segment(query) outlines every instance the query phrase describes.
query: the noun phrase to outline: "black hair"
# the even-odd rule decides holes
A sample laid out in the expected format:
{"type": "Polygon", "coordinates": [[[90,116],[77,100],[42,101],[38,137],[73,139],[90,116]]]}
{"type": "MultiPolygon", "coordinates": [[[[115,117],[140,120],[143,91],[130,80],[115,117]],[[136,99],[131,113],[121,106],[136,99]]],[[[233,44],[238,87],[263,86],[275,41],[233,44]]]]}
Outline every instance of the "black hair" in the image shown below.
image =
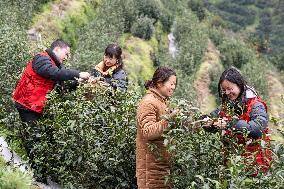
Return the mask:
{"type": "Polygon", "coordinates": [[[69,44],[63,40],[62,39],[59,39],[55,40],[51,45],[50,47],[53,51],[55,47],[65,48],[70,47],[70,44],[69,44]]]}
{"type": "Polygon", "coordinates": [[[218,90],[219,96],[222,100],[223,101],[227,99],[227,95],[222,93],[221,86],[222,82],[225,80],[227,80],[235,84],[239,87],[240,91],[238,98],[245,92],[247,87],[246,86],[247,83],[239,71],[235,67],[231,67],[227,69],[222,73],[222,74],[219,80],[218,86],[218,90]]]}
{"type": "Polygon", "coordinates": [[[114,44],[110,44],[106,47],[104,55],[109,57],[112,58],[116,58],[117,60],[118,66],[116,70],[121,69],[123,67],[122,56],[122,50],[118,45],[114,44]]]}
{"type": "Polygon", "coordinates": [[[245,109],[245,104],[243,100],[243,98],[247,89],[247,83],[243,77],[238,69],[234,67],[230,67],[223,72],[219,80],[218,87],[218,92],[222,102],[222,106],[223,110],[229,112],[233,113],[233,112],[238,115],[244,114],[243,113],[245,109]],[[227,80],[235,84],[239,87],[240,91],[240,93],[235,102],[229,100],[226,94],[223,93],[221,89],[221,85],[224,80],[227,80]]]}
{"type": "Polygon", "coordinates": [[[159,66],[161,67],[158,67],[153,75],[153,76],[152,80],[147,80],[144,85],[146,89],[149,89],[151,87],[157,87],[157,84],[160,82],[164,83],[168,81],[168,79],[172,76],[176,76],[176,72],[171,68],[163,66],[159,66]]]}

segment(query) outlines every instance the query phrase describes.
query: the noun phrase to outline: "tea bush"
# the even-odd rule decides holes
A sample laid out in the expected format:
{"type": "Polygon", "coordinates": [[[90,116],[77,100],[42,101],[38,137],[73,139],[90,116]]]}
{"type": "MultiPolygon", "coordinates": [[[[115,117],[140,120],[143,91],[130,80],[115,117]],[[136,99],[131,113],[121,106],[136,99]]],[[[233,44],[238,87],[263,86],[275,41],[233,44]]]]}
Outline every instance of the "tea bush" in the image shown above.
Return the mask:
{"type": "Polygon", "coordinates": [[[195,0],[190,0],[189,2],[188,0],[188,5],[191,10],[196,13],[196,14],[200,21],[203,21],[201,20],[205,19],[206,15],[206,10],[204,4],[204,2],[195,0]]]}
{"type": "Polygon", "coordinates": [[[241,69],[242,65],[252,62],[250,61],[255,57],[253,57],[255,53],[245,45],[245,43],[236,39],[226,39],[218,46],[218,50],[219,48],[221,55],[222,53],[221,59],[224,66],[226,68],[230,66],[234,66],[241,69]]]}
{"type": "Polygon", "coordinates": [[[154,23],[154,21],[146,16],[145,17],[141,17],[137,19],[137,21],[133,23],[131,30],[131,32],[134,36],[147,40],[151,39],[152,35],[154,31],[153,21],[154,23]]]}
{"type": "Polygon", "coordinates": [[[49,1],[50,0],[40,0],[38,1],[34,0],[27,2],[16,0],[12,2],[7,0],[4,0],[0,2],[0,44],[0,78],[6,78],[0,81],[1,94],[0,107],[0,118],[4,117],[11,111],[11,103],[10,98],[17,81],[18,81],[19,75],[26,64],[26,62],[31,56],[31,48],[30,50],[27,38],[26,30],[31,20],[34,13],[40,10],[41,5],[49,1]]]}
{"type": "MultiPolygon", "coordinates": [[[[209,30],[209,37],[212,41],[215,46],[219,46],[225,39],[225,35],[224,32],[223,32],[221,27],[215,27],[214,24],[209,30]]],[[[213,25],[214,20],[214,18],[211,21],[213,25]]]]}
{"type": "Polygon", "coordinates": [[[182,70],[183,73],[189,76],[195,72],[200,64],[205,51],[207,47],[208,39],[207,29],[204,25],[200,24],[197,17],[193,13],[189,12],[185,12],[182,16],[178,17],[177,20],[176,28],[174,32],[174,37],[175,35],[178,48],[178,52],[177,61],[172,64],[177,69],[182,70]]]}
{"type": "Polygon", "coordinates": [[[210,11],[220,16],[226,21],[227,27],[228,28],[233,30],[234,31],[238,31],[254,23],[256,19],[257,13],[254,9],[244,5],[239,5],[241,4],[239,1],[235,2],[225,1],[221,1],[219,2],[218,2],[213,5],[209,2],[207,6],[210,11]]]}
{"type": "Polygon", "coordinates": [[[141,97],[133,92],[125,94],[118,93],[96,86],[85,85],[80,87],[77,91],[62,96],[54,93],[50,94],[44,117],[38,125],[42,131],[42,139],[39,145],[36,145],[34,149],[36,153],[35,162],[38,168],[36,174],[42,174],[41,169],[47,169],[46,174],[66,188],[136,188],[135,171],[135,147],[136,125],[135,118],[137,101],[141,97]]]}
{"type": "Polygon", "coordinates": [[[160,17],[160,21],[162,25],[162,30],[165,32],[169,33],[171,32],[171,28],[173,23],[174,17],[169,11],[165,9],[162,13],[162,15],[160,17]]]}
{"type": "Polygon", "coordinates": [[[155,22],[158,21],[158,20],[160,17],[162,9],[162,5],[160,1],[161,0],[141,0],[139,1],[135,1],[135,7],[137,7],[138,15],[141,16],[147,16],[147,17],[155,20],[155,22]]]}
{"type": "MultiPolygon", "coordinates": [[[[49,0],[38,0],[40,1],[33,0],[28,2],[15,0],[13,1],[4,0],[0,2],[0,56],[0,77],[2,78],[0,82],[0,135],[6,139],[10,147],[19,154],[24,156],[24,153],[18,137],[14,132],[15,127],[19,127],[20,125],[18,116],[16,116],[15,109],[11,100],[11,96],[22,70],[25,66],[27,61],[31,56],[31,54],[27,38],[26,30],[32,18],[33,14],[37,11],[39,11],[42,4],[47,2],[49,0]]],[[[0,169],[0,189],[26,189],[31,188],[31,174],[25,174],[16,169],[6,165],[1,158],[0,169]]]]}
{"type": "Polygon", "coordinates": [[[252,61],[242,66],[241,71],[248,83],[250,85],[254,87],[262,98],[265,100],[267,100],[268,96],[268,92],[269,88],[267,78],[267,74],[268,70],[271,70],[270,63],[260,59],[256,59],[252,58],[252,61]]]}
{"type": "MultiPolygon", "coordinates": [[[[135,169],[135,147],[136,125],[135,118],[136,106],[142,95],[131,92],[126,94],[116,93],[97,86],[83,85],[77,91],[63,95],[54,93],[49,94],[49,99],[44,118],[39,122],[39,126],[42,130],[42,141],[34,149],[37,153],[35,162],[38,167],[38,173],[43,169],[47,170],[46,174],[66,188],[136,188],[135,169]]],[[[164,143],[171,154],[171,174],[167,177],[167,181],[172,183],[174,188],[226,188],[230,187],[235,188],[281,188],[284,182],[283,177],[283,158],[284,146],[273,142],[272,146],[273,152],[273,161],[269,174],[256,177],[250,177],[246,168],[244,159],[242,157],[243,148],[235,144],[235,139],[229,140],[230,152],[227,157],[229,161],[228,166],[224,166],[222,152],[223,146],[221,133],[215,133],[205,132],[198,121],[201,114],[197,109],[184,100],[175,101],[169,106],[180,109],[180,113],[170,121],[170,127],[164,135],[164,143]]]]}
{"type": "Polygon", "coordinates": [[[4,105],[10,102],[10,97],[23,67],[26,63],[29,52],[27,46],[27,41],[25,37],[25,33],[18,27],[11,26],[7,25],[3,25],[0,29],[1,36],[0,41],[1,46],[0,49],[0,77],[6,79],[0,81],[0,85],[2,96],[0,106],[3,106],[3,111],[7,113],[11,111],[9,108],[4,111],[5,108],[4,105]]]}
{"type": "Polygon", "coordinates": [[[224,153],[223,155],[224,144],[221,142],[224,138],[221,131],[215,134],[204,131],[199,121],[199,114],[198,109],[193,107],[185,101],[180,101],[178,106],[180,110],[180,114],[170,122],[171,128],[167,134],[166,132],[164,141],[171,155],[171,174],[167,177],[169,182],[173,183],[173,188],[235,188],[282,188],[284,183],[284,160],[284,145],[273,142],[271,146],[273,155],[273,161],[270,167],[270,173],[253,177],[250,174],[246,165],[247,161],[242,157],[243,147],[239,145],[236,145],[236,140],[233,138],[227,140],[227,146],[225,147],[230,149],[225,157],[228,161],[228,165],[224,166],[224,153]]]}
{"type": "MultiPolygon", "coordinates": [[[[6,78],[0,81],[1,94],[0,111],[3,111],[4,114],[11,110],[5,110],[5,104],[9,102],[9,95],[11,95],[19,74],[26,61],[29,54],[27,43],[26,35],[24,31],[25,24],[26,24],[25,20],[21,20],[20,14],[20,10],[15,6],[8,6],[9,4],[5,1],[1,1],[0,5],[7,8],[0,10],[0,49],[0,78],[6,78]]],[[[0,114],[0,117],[4,115],[0,114]]]]}

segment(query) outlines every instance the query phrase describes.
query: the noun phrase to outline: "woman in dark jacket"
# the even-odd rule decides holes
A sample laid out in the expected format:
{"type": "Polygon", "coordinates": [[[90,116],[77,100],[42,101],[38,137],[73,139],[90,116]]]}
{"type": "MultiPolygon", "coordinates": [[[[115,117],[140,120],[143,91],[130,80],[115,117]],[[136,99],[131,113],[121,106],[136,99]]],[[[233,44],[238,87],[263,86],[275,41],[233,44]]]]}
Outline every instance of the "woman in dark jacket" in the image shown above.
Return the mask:
{"type": "MultiPolygon", "coordinates": [[[[205,129],[209,131],[216,131],[220,129],[224,131],[223,134],[224,137],[235,137],[239,145],[243,145],[245,148],[243,155],[246,159],[247,162],[252,162],[247,164],[254,169],[250,175],[256,175],[260,173],[266,173],[270,164],[271,158],[269,147],[270,147],[270,138],[267,136],[268,132],[268,116],[266,103],[260,99],[256,92],[253,88],[248,86],[239,71],[235,68],[231,67],[223,72],[220,78],[218,86],[219,97],[221,98],[221,106],[211,113],[210,117],[217,117],[220,119],[213,121],[211,118],[207,123],[205,129]],[[265,147],[261,146],[261,138],[265,143],[265,147]],[[258,168],[255,168],[256,164],[258,168]],[[254,171],[257,170],[257,173],[254,171]]],[[[226,147],[226,140],[224,140],[226,147]]],[[[226,156],[225,158],[225,164],[226,162],[226,156]]]]}
{"type": "Polygon", "coordinates": [[[114,44],[109,44],[105,50],[104,57],[103,55],[103,60],[97,65],[93,71],[93,76],[102,78],[103,81],[111,86],[115,89],[117,89],[123,92],[127,92],[128,82],[127,75],[125,71],[123,69],[123,64],[121,54],[122,56],[122,51],[120,47],[118,45],[114,44]]]}

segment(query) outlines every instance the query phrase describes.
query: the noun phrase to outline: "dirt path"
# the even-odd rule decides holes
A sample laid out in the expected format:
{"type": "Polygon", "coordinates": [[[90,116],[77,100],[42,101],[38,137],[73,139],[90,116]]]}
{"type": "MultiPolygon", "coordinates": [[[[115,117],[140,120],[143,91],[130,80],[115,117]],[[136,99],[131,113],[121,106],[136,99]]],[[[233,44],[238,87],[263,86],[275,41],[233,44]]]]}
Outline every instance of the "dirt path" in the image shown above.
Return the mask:
{"type": "MultiPolygon", "coordinates": [[[[276,73],[272,71],[268,71],[267,75],[268,83],[268,90],[269,100],[270,102],[268,108],[269,106],[269,112],[270,118],[274,118],[284,120],[284,101],[283,97],[284,93],[284,87],[282,83],[280,82],[279,75],[276,73]]],[[[270,125],[270,129],[273,136],[271,137],[274,139],[281,142],[282,143],[284,143],[284,139],[280,134],[278,130],[279,129],[284,130],[284,125],[275,126],[272,122],[270,125]]]]}
{"type": "Polygon", "coordinates": [[[282,83],[280,82],[279,77],[276,72],[270,71],[269,71],[267,75],[268,81],[268,91],[270,102],[270,109],[269,113],[274,117],[279,117],[284,116],[284,102],[282,98],[282,95],[284,95],[284,87],[282,83]]]}
{"type": "Polygon", "coordinates": [[[208,113],[213,110],[216,106],[215,98],[211,93],[209,86],[211,82],[209,73],[219,68],[220,69],[223,67],[220,63],[220,53],[216,48],[214,44],[210,41],[209,40],[207,50],[205,53],[203,61],[201,64],[199,69],[196,74],[196,78],[194,82],[194,86],[195,90],[197,93],[197,100],[201,111],[207,113],[208,113]]]}

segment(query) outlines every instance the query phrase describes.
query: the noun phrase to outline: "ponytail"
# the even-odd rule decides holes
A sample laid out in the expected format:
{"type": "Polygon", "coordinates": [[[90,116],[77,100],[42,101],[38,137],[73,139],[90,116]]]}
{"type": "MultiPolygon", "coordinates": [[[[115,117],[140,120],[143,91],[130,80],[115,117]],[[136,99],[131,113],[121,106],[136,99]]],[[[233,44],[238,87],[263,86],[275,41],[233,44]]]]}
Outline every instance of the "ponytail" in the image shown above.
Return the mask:
{"type": "Polygon", "coordinates": [[[153,81],[151,80],[146,80],[144,84],[144,86],[147,90],[151,87],[153,86],[153,81]]]}

